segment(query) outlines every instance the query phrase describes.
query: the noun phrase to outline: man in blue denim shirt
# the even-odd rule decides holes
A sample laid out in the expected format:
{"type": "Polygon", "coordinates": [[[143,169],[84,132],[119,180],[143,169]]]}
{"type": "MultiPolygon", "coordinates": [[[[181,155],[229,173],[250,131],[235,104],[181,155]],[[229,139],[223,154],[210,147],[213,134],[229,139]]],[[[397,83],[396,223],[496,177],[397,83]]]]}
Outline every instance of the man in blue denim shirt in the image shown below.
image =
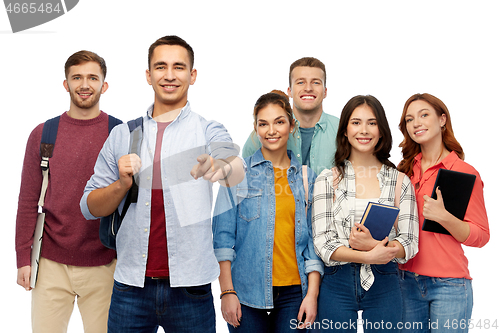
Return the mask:
{"type": "Polygon", "coordinates": [[[146,72],[147,80],[155,92],[154,102],[143,119],[143,136],[140,156],[128,153],[131,134],[126,124],[116,127],[102,148],[95,167],[94,174],[88,182],[81,203],[82,212],[87,219],[109,215],[118,207],[122,208],[125,195],[131,186],[134,175],[139,186],[138,202],[130,205],[117,236],[117,263],[113,293],[109,314],[108,332],[153,332],[161,325],[166,332],[215,332],[215,314],[210,283],[219,276],[219,267],[213,251],[210,219],[212,202],[212,183],[218,181],[224,186],[236,184],[244,178],[244,165],[226,129],[219,123],[205,119],[191,111],[187,98],[188,88],[196,81],[197,71],[193,69],[194,55],[192,48],[178,36],[167,36],[157,40],[149,49],[149,68],[146,72]]]}
{"type": "MultiPolygon", "coordinates": [[[[294,155],[301,165],[307,165],[318,175],[324,170],[332,167],[334,155],[336,151],[336,138],[339,121],[337,117],[323,112],[323,100],[327,95],[325,65],[318,59],[311,57],[306,57],[297,60],[290,65],[288,94],[293,100],[293,111],[295,119],[295,133],[289,137],[287,147],[294,155]]],[[[243,147],[242,154],[244,158],[252,155],[262,146],[256,135],[252,132],[243,147]]]]}

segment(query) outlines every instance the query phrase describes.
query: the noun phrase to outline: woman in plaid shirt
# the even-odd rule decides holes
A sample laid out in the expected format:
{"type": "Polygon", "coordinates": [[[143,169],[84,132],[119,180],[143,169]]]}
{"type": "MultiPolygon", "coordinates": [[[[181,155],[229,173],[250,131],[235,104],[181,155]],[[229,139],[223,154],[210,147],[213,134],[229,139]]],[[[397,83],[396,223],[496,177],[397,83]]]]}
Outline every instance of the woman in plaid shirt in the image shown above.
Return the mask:
{"type": "Polygon", "coordinates": [[[318,315],[322,330],[341,329],[346,332],[356,332],[358,321],[358,311],[363,309],[363,327],[365,332],[383,329],[398,331],[402,328],[402,297],[398,277],[398,263],[404,263],[415,256],[418,250],[418,214],[414,190],[409,178],[402,175],[399,202],[400,213],[397,222],[387,237],[381,241],[374,240],[368,229],[359,223],[368,202],[376,202],[394,206],[399,173],[389,160],[392,138],[383,107],[374,96],[355,96],[345,106],[342,112],[336,141],[337,149],[334,160],[334,169],[326,169],[317,178],[314,189],[312,212],[312,226],[315,250],[325,264],[325,272],[318,301],[318,315]]]}

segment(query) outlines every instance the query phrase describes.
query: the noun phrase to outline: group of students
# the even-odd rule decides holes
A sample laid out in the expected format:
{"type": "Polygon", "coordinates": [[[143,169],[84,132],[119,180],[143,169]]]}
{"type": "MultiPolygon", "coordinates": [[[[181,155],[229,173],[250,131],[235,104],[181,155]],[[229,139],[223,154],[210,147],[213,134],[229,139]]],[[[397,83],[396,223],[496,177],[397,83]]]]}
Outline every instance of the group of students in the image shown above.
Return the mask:
{"type": "Polygon", "coordinates": [[[288,332],[296,328],[306,328],[316,331],[336,330],[357,332],[358,311],[362,310],[362,325],[366,333],[383,329],[413,332],[466,331],[470,323],[473,303],[471,281],[462,245],[481,247],[489,241],[489,230],[483,195],[483,184],[477,170],[463,161],[464,153],[453,133],[449,111],[443,102],[431,94],[416,94],[410,97],[404,106],[399,127],[404,136],[402,144],[403,159],[397,168],[389,159],[393,139],[382,104],[374,96],[356,96],[349,100],[342,110],[335,141],[336,151],[329,166],[317,175],[308,166],[305,170],[288,147],[300,133],[287,95],[279,90],[262,95],[253,109],[255,134],[262,147],[246,158],[247,169],[245,180],[233,188],[220,188],[213,219],[213,232],[215,253],[221,268],[220,282],[222,312],[231,332],[288,332]],[[437,200],[430,198],[438,172],[441,168],[473,174],[477,177],[464,221],[459,220],[445,209],[441,192],[437,188],[437,200]],[[381,241],[375,240],[360,221],[369,202],[398,206],[400,210],[397,220],[389,235],[381,241]],[[451,235],[420,231],[425,218],[436,221],[448,230],[451,235]]]}
{"type": "MultiPolygon", "coordinates": [[[[472,310],[471,279],[461,245],[481,247],[489,241],[489,230],[483,195],[483,184],[476,170],[463,161],[463,151],[454,136],[449,113],[444,103],[430,94],[415,94],[405,103],[399,126],[403,136],[403,159],[397,167],[389,160],[393,140],[382,104],[374,96],[356,96],[349,100],[338,118],[323,112],[322,103],[327,94],[325,65],[316,58],[301,58],[290,66],[288,93],[276,90],[259,97],[253,108],[254,129],[243,149],[243,159],[239,157],[225,128],[215,121],[208,121],[191,111],[187,96],[188,88],[197,80],[192,47],[175,35],[159,38],[149,49],[147,79],[156,96],[143,119],[141,156],[129,153],[130,133],[127,125],[118,125],[107,138],[107,115],[99,110],[99,97],[107,88],[102,58],[92,53],[88,58],[73,55],[67,63],[65,86],[71,97],[70,111],[62,115],[58,138],[59,155],[53,157],[46,203],[46,225],[37,285],[33,291],[32,316],[33,332],[64,332],[72,310],[68,308],[77,296],[86,332],[155,332],[160,325],[168,332],[215,332],[215,314],[210,284],[219,276],[222,315],[231,332],[287,332],[299,329],[314,331],[357,331],[358,311],[363,310],[364,332],[383,329],[419,332],[467,328],[472,310]],[[446,211],[439,190],[437,200],[430,198],[437,172],[441,168],[475,174],[477,178],[463,222],[446,211]],[[135,178],[139,185],[138,199],[127,212],[117,236],[117,257],[98,242],[96,219],[120,208],[135,178]],[[398,206],[401,212],[389,235],[378,242],[360,220],[369,201],[398,206]],[[425,217],[440,223],[451,235],[420,231],[425,217]],[[212,182],[221,184],[211,219],[212,182]],[[84,143],[98,134],[100,139],[93,146],[84,143]],[[79,137],[76,151],[74,133],[79,137]],[[76,189],[68,193],[68,183],[76,189]]],[[[29,254],[40,183],[38,149],[43,125],[34,130],[28,142],[23,170],[17,222],[18,283],[29,291],[29,254]]]]}
{"type": "Polygon", "coordinates": [[[235,290],[237,294],[222,295],[222,310],[231,332],[289,332],[291,323],[301,327],[355,331],[359,310],[363,310],[363,321],[366,332],[383,328],[418,332],[448,330],[454,322],[460,328],[468,326],[472,310],[472,296],[471,279],[461,245],[482,247],[489,239],[488,222],[484,203],[482,182],[477,171],[463,160],[463,151],[454,136],[449,112],[443,102],[429,94],[416,94],[406,102],[401,119],[403,159],[398,168],[389,160],[393,140],[382,104],[374,96],[356,96],[349,100],[342,111],[336,138],[336,152],[331,167],[322,171],[317,178],[311,169],[307,168],[307,176],[287,146],[289,136],[297,135],[294,117],[286,95],[277,91],[261,96],[254,107],[254,127],[262,148],[246,159],[247,167],[246,180],[230,190],[220,189],[213,223],[215,252],[221,265],[220,290],[235,290]],[[440,168],[474,174],[477,178],[463,222],[446,211],[439,188],[437,200],[429,198],[440,168]],[[396,192],[400,193],[398,219],[388,237],[381,241],[373,240],[369,230],[359,222],[369,201],[394,205],[396,192]],[[419,231],[425,218],[437,221],[449,231],[452,236],[419,231]],[[400,172],[405,173],[399,191],[395,189],[400,172]],[[302,177],[309,179],[306,188],[302,186],[302,177]]]}

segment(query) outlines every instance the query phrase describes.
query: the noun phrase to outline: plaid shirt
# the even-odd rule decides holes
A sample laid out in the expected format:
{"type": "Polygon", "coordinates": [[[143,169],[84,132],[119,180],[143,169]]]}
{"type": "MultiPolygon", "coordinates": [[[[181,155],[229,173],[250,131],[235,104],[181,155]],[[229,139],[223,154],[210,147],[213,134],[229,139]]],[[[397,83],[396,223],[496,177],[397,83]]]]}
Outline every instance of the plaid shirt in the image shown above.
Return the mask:
{"type": "MultiPolygon", "coordinates": [[[[341,246],[349,247],[349,237],[351,229],[354,225],[356,189],[355,182],[355,172],[350,162],[346,160],[345,177],[338,183],[338,188],[334,190],[333,184],[334,178],[332,170],[326,169],[317,177],[314,189],[312,209],[312,228],[315,250],[318,255],[324,262],[326,266],[342,265],[348,263],[329,259],[331,255],[341,246]]],[[[405,176],[402,184],[400,200],[400,211],[396,231],[394,226],[389,235],[389,240],[397,240],[403,247],[405,251],[405,258],[394,258],[396,262],[402,264],[415,256],[418,251],[418,236],[419,230],[417,205],[414,189],[409,178],[405,176]]],[[[379,203],[390,205],[394,205],[395,188],[397,181],[398,171],[393,168],[383,165],[377,176],[380,184],[381,195],[379,199],[379,203]]],[[[367,291],[375,280],[369,264],[363,264],[361,271],[361,285],[367,291]]]]}

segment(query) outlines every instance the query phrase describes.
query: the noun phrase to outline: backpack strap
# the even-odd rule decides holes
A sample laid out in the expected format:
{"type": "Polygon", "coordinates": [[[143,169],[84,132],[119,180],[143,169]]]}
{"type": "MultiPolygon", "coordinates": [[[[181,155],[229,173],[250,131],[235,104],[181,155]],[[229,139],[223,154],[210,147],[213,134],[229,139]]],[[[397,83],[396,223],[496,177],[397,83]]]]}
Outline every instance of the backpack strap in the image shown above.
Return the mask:
{"type": "Polygon", "coordinates": [[[339,180],[340,182],[339,178],[340,176],[339,171],[337,167],[334,167],[330,170],[332,170],[333,178],[333,183],[332,185],[335,191],[338,188],[339,180]]]}
{"type": "Polygon", "coordinates": [[[41,140],[40,147],[41,162],[42,176],[43,177],[39,201],[37,204],[43,208],[45,196],[48,185],[49,165],[49,160],[52,156],[57,134],[60,117],[61,116],[57,116],[48,120],[44,123],[41,140]]]}
{"type": "MultiPolygon", "coordinates": [[[[60,116],[57,116],[48,120],[44,123],[41,140],[40,146],[41,164],[42,174],[43,178],[42,183],[40,196],[38,204],[39,206],[43,206],[46,192],[48,186],[49,164],[49,160],[52,156],[57,136],[59,122],[60,120],[60,116]]],[[[108,134],[117,125],[122,123],[122,121],[108,114],[108,134]]]]}
{"type": "Polygon", "coordinates": [[[110,133],[113,128],[117,125],[122,124],[122,121],[110,115],[108,115],[108,134],[110,133]]]}
{"type": "MultiPolygon", "coordinates": [[[[402,187],[403,181],[405,174],[401,172],[398,172],[397,183],[396,181],[395,192],[394,205],[399,208],[400,204],[401,189],[402,187]]],[[[397,232],[399,215],[394,224],[395,231],[396,230],[397,232]]]]}
{"type": "Polygon", "coordinates": [[[399,208],[400,202],[401,190],[403,181],[405,174],[401,172],[398,172],[398,175],[395,190],[395,199],[394,197],[395,206],[399,208]]]}
{"type": "Polygon", "coordinates": [[[340,181],[339,176],[340,178],[340,174],[339,171],[337,167],[332,167],[332,169],[331,170],[333,175],[332,186],[334,190],[333,197],[333,201],[335,201],[335,190],[339,189],[338,188],[338,185],[340,181]]]}
{"type": "Polygon", "coordinates": [[[129,128],[129,130],[131,134],[130,138],[129,153],[134,153],[140,156],[140,147],[142,143],[143,127],[143,117],[139,117],[139,118],[132,120],[128,121],[127,124],[129,128]],[[135,129],[140,128],[140,131],[135,129]]]}
{"type": "Polygon", "coordinates": [[[303,183],[305,194],[306,213],[306,217],[307,216],[308,204],[308,178],[307,169],[307,165],[302,165],[302,175],[303,183]]]}
{"type": "Polygon", "coordinates": [[[60,116],[58,116],[48,120],[44,123],[41,140],[40,153],[42,157],[46,157],[48,158],[52,157],[53,150],[57,135],[60,116]]]}
{"type": "Polygon", "coordinates": [[[128,121],[127,124],[129,128],[130,132],[131,132],[137,128],[138,127],[142,127],[143,125],[143,118],[142,116],[132,120],[128,121]]]}
{"type": "MultiPolygon", "coordinates": [[[[57,134],[60,116],[48,120],[44,123],[40,145],[41,166],[42,172],[42,182],[38,206],[43,207],[44,205],[45,196],[48,185],[49,165],[49,158],[52,157],[53,150],[57,134]]],[[[39,211],[37,218],[33,237],[33,241],[31,253],[31,276],[30,287],[35,289],[37,280],[40,257],[45,221],[45,213],[39,211]]]]}
{"type": "MultiPolygon", "coordinates": [[[[134,153],[140,156],[141,147],[143,134],[143,116],[133,120],[128,121],[127,124],[129,128],[130,134],[130,138],[129,153],[134,153]]],[[[122,221],[131,203],[137,203],[138,197],[138,184],[133,176],[133,182],[131,188],[130,188],[126,197],[122,212],[120,215],[122,221]]]]}

